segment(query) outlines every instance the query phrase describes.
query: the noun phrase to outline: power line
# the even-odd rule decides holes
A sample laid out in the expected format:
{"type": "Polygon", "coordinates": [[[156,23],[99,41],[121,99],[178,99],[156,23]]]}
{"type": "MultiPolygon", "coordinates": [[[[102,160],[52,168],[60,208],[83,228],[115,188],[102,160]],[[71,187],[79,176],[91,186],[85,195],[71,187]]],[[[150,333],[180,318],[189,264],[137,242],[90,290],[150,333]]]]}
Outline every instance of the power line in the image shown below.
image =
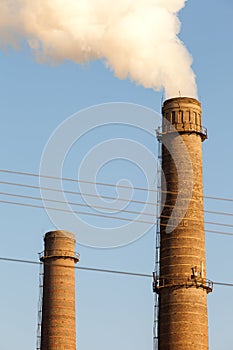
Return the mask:
{"type": "MultiPolygon", "coordinates": [[[[132,222],[145,223],[143,224],[155,225],[156,221],[154,222],[143,220],[126,218],[113,216],[101,214],[91,213],[86,212],[74,211],[58,208],[50,207],[46,207],[46,209],[51,210],[62,212],[72,213],[77,214],[90,216],[99,217],[105,218],[118,220],[132,222]]],[[[10,204],[11,205],[15,205],[34,208],[45,209],[45,207],[43,206],[32,204],[22,203],[10,201],[0,200],[0,203],[10,204]]],[[[205,232],[211,233],[224,235],[233,236],[232,232],[219,231],[213,230],[205,230],[205,232]]],[[[164,224],[160,224],[161,226],[168,227],[174,227],[174,225],[164,224]]]]}
{"type": "MultiPolygon", "coordinates": [[[[99,272],[115,274],[126,275],[141,277],[153,278],[152,277],[154,276],[151,274],[147,274],[132,272],[115,270],[105,269],[89,267],[74,266],[74,267],[64,265],[68,268],[73,268],[75,269],[88,271],[99,272]]],[[[0,257],[0,261],[12,262],[19,263],[30,264],[37,265],[41,265],[42,263],[38,261],[28,260],[22,259],[8,258],[0,257]]]]}
{"type": "MultiPolygon", "coordinates": [[[[126,275],[138,277],[153,278],[153,274],[137,273],[136,272],[124,271],[108,269],[95,268],[91,267],[73,266],[75,267],[65,266],[68,268],[72,268],[80,270],[96,272],[107,273],[123,275],[126,275]]],[[[23,259],[10,258],[0,257],[0,261],[10,262],[26,264],[41,265],[42,263],[38,261],[29,260],[23,259]]],[[[219,286],[233,287],[233,283],[221,282],[213,281],[213,284],[219,286]]]]}
{"type": "Polygon", "coordinates": [[[92,213],[77,211],[73,211],[59,208],[49,207],[46,206],[46,207],[38,205],[23,203],[8,201],[0,200],[0,203],[2,203],[22,206],[35,208],[52,210],[57,211],[71,213],[83,215],[99,217],[113,219],[119,220],[132,222],[132,221],[140,223],[150,224],[151,225],[155,225],[156,222],[152,222],[144,220],[131,219],[127,218],[113,216],[101,214],[92,213]]]}
{"type": "MultiPolygon", "coordinates": [[[[111,196],[99,195],[92,194],[83,192],[72,191],[66,190],[62,190],[54,188],[46,187],[42,187],[34,185],[30,185],[26,184],[12,182],[6,181],[0,181],[0,184],[25,188],[41,190],[49,191],[61,193],[75,195],[79,195],[84,196],[104,199],[108,199],[126,202],[129,203],[141,204],[143,205],[160,206],[159,202],[158,204],[153,202],[151,202],[138,200],[134,200],[129,198],[119,198],[111,196]]],[[[214,211],[204,210],[203,209],[204,213],[218,215],[233,217],[232,213],[214,211]]],[[[166,208],[173,208],[174,206],[166,204],[163,206],[166,208]]],[[[178,209],[182,209],[184,208],[178,207],[175,208],[178,209]]],[[[189,200],[191,199],[186,199],[189,200]]]]}
{"type": "MultiPolygon", "coordinates": [[[[43,198],[44,202],[45,201],[56,203],[67,204],[77,206],[85,207],[93,209],[100,209],[112,211],[117,210],[120,212],[132,214],[138,214],[138,215],[142,214],[141,212],[123,209],[119,209],[115,208],[101,206],[86,204],[74,202],[69,202],[52,199],[47,198],[43,198]]],[[[41,202],[42,198],[41,197],[37,197],[24,195],[6,192],[0,192],[0,195],[10,196],[22,198],[36,200],[40,200],[41,202]]],[[[155,214],[143,212],[143,215],[154,217],[155,217],[155,214]]]]}
{"type": "MultiPolygon", "coordinates": [[[[111,187],[115,187],[127,189],[132,189],[132,187],[125,185],[118,185],[102,182],[96,182],[79,179],[76,179],[64,177],[59,177],[48,175],[39,174],[33,173],[16,171],[5,169],[0,169],[1,174],[2,173],[6,173],[11,174],[28,176],[33,177],[38,177],[52,179],[60,180],[79,183],[84,183],[96,185],[106,186],[111,187]]],[[[133,187],[134,190],[144,191],[155,192],[159,192],[173,194],[178,194],[179,192],[166,191],[149,188],[139,187],[133,187]]],[[[202,196],[202,198],[204,198],[214,200],[226,201],[233,202],[233,198],[225,198],[213,196],[202,196]]]]}
{"type": "MultiPolygon", "coordinates": [[[[98,206],[94,205],[94,206],[86,204],[73,202],[67,202],[54,199],[44,198],[42,199],[45,201],[49,201],[47,202],[66,204],[84,207],[84,208],[99,209],[108,210],[112,211],[113,210],[117,210],[114,208],[98,206]]],[[[6,192],[0,192],[0,195],[8,196],[13,197],[28,199],[40,201],[43,200],[39,197],[29,196],[18,194],[6,192]]],[[[144,215],[148,216],[155,217],[155,214],[130,210],[122,209],[121,209],[117,212],[131,214],[144,215]]],[[[228,227],[233,227],[233,225],[229,224],[226,224],[217,222],[205,221],[204,223],[208,225],[212,225],[228,227]]],[[[170,219],[170,216],[163,215],[160,215],[160,218],[170,219]]],[[[198,219],[186,218],[185,219],[185,220],[190,221],[198,221],[198,219]]],[[[177,220],[181,220],[184,219],[180,217],[176,217],[177,220]]],[[[151,225],[155,224],[154,220],[153,222],[150,222],[151,225]]],[[[115,217],[116,220],[120,217],[115,217]]],[[[70,212],[74,212],[71,209],[70,212]]],[[[113,218],[109,216],[108,214],[108,217],[113,218]]]]}
{"type": "Polygon", "coordinates": [[[138,200],[135,200],[127,198],[117,198],[112,196],[100,195],[93,194],[81,192],[66,190],[62,190],[54,188],[47,187],[43,187],[32,185],[25,184],[5,181],[0,181],[0,184],[17,186],[19,187],[23,187],[33,189],[43,190],[55,192],[68,194],[75,195],[83,195],[91,197],[98,198],[108,199],[122,201],[129,203],[130,202],[138,204],[142,204],[155,205],[155,203],[151,202],[142,201],[138,200]]]}
{"type": "Polygon", "coordinates": [[[213,282],[214,285],[225,286],[229,287],[233,287],[233,283],[218,282],[213,282]]]}
{"type": "Polygon", "coordinates": [[[215,230],[211,230],[205,229],[204,231],[207,233],[221,234],[224,235],[233,236],[233,233],[231,232],[224,232],[215,230]]]}
{"type": "MultiPolygon", "coordinates": [[[[103,182],[96,182],[84,180],[79,180],[71,178],[63,177],[57,177],[55,176],[38,174],[25,172],[14,171],[2,169],[0,169],[0,172],[4,173],[8,173],[12,174],[28,176],[34,177],[38,177],[50,179],[67,181],[72,182],[80,183],[84,183],[104,186],[111,187],[115,187],[127,189],[132,189],[132,187],[125,185],[121,185],[115,186],[117,185],[103,182]]],[[[134,190],[145,191],[157,192],[159,191],[155,189],[151,189],[140,187],[133,187],[134,190]]]]}
{"type": "MultiPolygon", "coordinates": [[[[49,201],[47,202],[66,204],[77,206],[86,207],[84,208],[99,209],[108,210],[112,211],[117,210],[116,208],[106,207],[86,204],[74,202],[68,202],[57,200],[47,198],[43,198],[44,201],[49,201]]],[[[2,195],[20,198],[35,200],[40,201],[43,199],[40,197],[31,196],[12,193],[6,192],[0,192],[0,195],[2,195]]],[[[135,214],[140,215],[144,215],[152,217],[154,217],[157,215],[151,213],[135,211],[123,209],[119,209],[118,212],[123,213],[135,214]]],[[[205,221],[204,223],[210,225],[221,226],[233,228],[233,224],[228,224],[216,222],[205,221]]],[[[194,221],[200,221],[197,219],[189,218],[185,218],[184,219],[188,221],[196,222],[194,221]]],[[[170,217],[171,216],[161,215],[160,214],[160,218],[165,218],[169,219],[170,217]]],[[[182,220],[183,218],[183,217],[176,217],[177,220],[182,220]]],[[[154,220],[153,222],[149,222],[153,225],[155,224],[154,220]]],[[[108,215],[107,218],[113,218],[108,215]]],[[[115,219],[119,219],[119,217],[115,217],[115,219]]],[[[74,211],[70,210],[68,211],[72,212],[74,211]]],[[[168,226],[173,226],[171,225],[165,225],[168,226]]],[[[128,220],[132,221],[131,219],[128,220]]]]}

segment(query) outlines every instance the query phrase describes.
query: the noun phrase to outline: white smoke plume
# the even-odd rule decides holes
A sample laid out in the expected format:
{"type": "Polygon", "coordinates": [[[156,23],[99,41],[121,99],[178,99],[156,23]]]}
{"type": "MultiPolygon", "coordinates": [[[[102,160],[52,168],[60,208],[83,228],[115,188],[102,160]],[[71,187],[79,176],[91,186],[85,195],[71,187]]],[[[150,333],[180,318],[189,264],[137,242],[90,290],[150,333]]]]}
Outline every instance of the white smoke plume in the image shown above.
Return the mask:
{"type": "Polygon", "coordinates": [[[0,0],[0,44],[2,48],[7,45],[17,46],[22,39],[26,39],[31,48],[35,51],[39,62],[61,62],[67,59],[77,63],[81,63],[98,59],[103,61],[115,74],[120,79],[128,78],[137,83],[147,88],[152,88],[156,90],[165,89],[167,98],[178,96],[198,97],[194,74],[191,67],[192,59],[184,45],[178,37],[181,27],[177,14],[184,7],[186,0],[119,0],[115,1],[105,0],[0,0]]]}

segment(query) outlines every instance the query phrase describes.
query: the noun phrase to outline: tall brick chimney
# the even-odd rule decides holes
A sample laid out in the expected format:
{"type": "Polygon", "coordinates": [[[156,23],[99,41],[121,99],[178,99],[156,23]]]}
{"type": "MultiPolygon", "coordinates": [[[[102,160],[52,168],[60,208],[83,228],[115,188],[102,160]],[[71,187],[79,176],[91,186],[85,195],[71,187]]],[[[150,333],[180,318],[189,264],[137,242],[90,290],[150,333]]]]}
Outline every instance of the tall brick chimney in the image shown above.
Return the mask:
{"type": "Polygon", "coordinates": [[[155,289],[159,295],[158,350],[208,350],[208,334],[207,293],[212,292],[212,283],[206,279],[206,262],[203,205],[202,156],[202,143],[208,135],[202,126],[202,112],[200,102],[192,98],[181,97],[167,100],[163,103],[162,112],[164,120],[162,130],[162,169],[164,176],[162,183],[162,201],[164,205],[160,219],[160,276],[157,277],[155,289]],[[189,161],[185,161],[184,150],[188,155],[189,161]],[[177,203],[178,193],[182,198],[177,203]]]}
{"type": "Polygon", "coordinates": [[[79,255],[74,252],[75,240],[74,235],[66,231],[51,231],[46,234],[44,239],[45,243],[45,249],[41,256],[41,260],[44,264],[43,294],[42,313],[41,338],[41,350],[76,350],[76,333],[75,300],[75,275],[74,264],[79,261],[79,255]]]}

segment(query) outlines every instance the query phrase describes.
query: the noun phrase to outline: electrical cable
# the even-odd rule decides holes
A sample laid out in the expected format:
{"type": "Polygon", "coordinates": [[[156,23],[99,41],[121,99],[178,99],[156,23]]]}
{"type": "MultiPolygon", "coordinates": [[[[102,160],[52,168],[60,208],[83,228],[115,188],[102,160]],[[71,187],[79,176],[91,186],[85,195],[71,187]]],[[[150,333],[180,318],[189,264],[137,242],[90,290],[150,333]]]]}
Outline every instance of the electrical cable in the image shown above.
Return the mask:
{"type": "Polygon", "coordinates": [[[154,205],[156,204],[152,202],[148,202],[137,200],[133,200],[126,198],[118,198],[111,196],[102,195],[98,195],[80,192],[74,191],[65,190],[55,189],[57,188],[43,187],[25,184],[5,181],[0,181],[0,184],[17,186],[19,187],[23,187],[32,189],[36,189],[50,191],[55,192],[68,194],[75,195],[79,195],[83,196],[83,195],[91,197],[98,198],[108,199],[121,201],[128,202],[126,203],[130,202],[138,204],[143,204],[154,205]]]}
{"type": "MultiPolygon", "coordinates": [[[[90,271],[97,272],[111,273],[113,274],[128,275],[132,276],[143,277],[151,278],[154,276],[151,274],[146,274],[133,272],[123,271],[114,270],[97,268],[89,267],[75,266],[73,267],[64,265],[64,267],[77,269],[80,270],[90,271]]],[[[21,263],[38,265],[44,264],[38,261],[37,261],[22,259],[8,258],[0,257],[0,261],[13,262],[17,263],[21,263]]],[[[62,266],[60,263],[59,266],[62,266]]]]}
{"type": "MultiPolygon", "coordinates": [[[[151,202],[136,200],[124,198],[117,198],[112,196],[98,195],[87,193],[73,191],[56,189],[57,188],[43,187],[19,183],[12,182],[6,181],[0,181],[0,184],[19,187],[34,189],[43,190],[61,193],[75,195],[87,196],[96,198],[116,200],[119,201],[123,201],[129,203],[141,204],[145,205],[160,206],[160,204],[155,203],[151,202]]],[[[232,216],[233,218],[233,213],[221,212],[215,211],[203,210],[204,213],[217,215],[228,216],[232,216]]],[[[175,207],[174,206],[165,204],[164,207],[171,208],[175,207]]],[[[176,209],[184,209],[182,208],[176,207],[176,209]]]]}
{"type": "MultiPolygon", "coordinates": [[[[90,216],[99,217],[105,218],[118,220],[131,222],[135,222],[147,224],[152,225],[156,225],[156,220],[155,222],[145,221],[147,220],[132,219],[107,215],[83,212],[67,210],[59,208],[50,207],[46,207],[46,209],[51,210],[62,212],[66,212],[71,213],[90,216]]],[[[45,207],[43,206],[31,204],[15,202],[11,201],[0,200],[0,203],[15,205],[34,208],[45,209],[45,207]]],[[[205,232],[219,234],[224,235],[233,236],[232,232],[219,231],[213,230],[205,230],[205,232]]],[[[172,225],[164,224],[160,224],[160,226],[171,227],[175,227],[172,225]]]]}
{"type": "MultiPolygon", "coordinates": [[[[84,183],[98,185],[110,187],[115,187],[127,189],[132,189],[132,187],[125,185],[117,185],[108,183],[100,182],[96,182],[84,180],[78,180],[70,178],[63,177],[59,177],[47,175],[44,175],[32,173],[23,172],[0,169],[0,172],[8,173],[12,174],[28,176],[34,177],[38,177],[50,179],[66,181],[80,183],[84,183]]],[[[145,188],[141,187],[133,187],[134,190],[145,191],[158,192],[158,190],[145,188]]]]}
{"type": "MultiPolygon", "coordinates": [[[[86,204],[74,202],[69,202],[46,198],[43,198],[43,201],[45,201],[56,203],[67,204],[77,206],[85,207],[93,209],[100,209],[114,211],[118,210],[118,212],[120,212],[132,214],[138,214],[138,215],[142,214],[141,212],[128,210],[124,209],[120,209],[108,207],[99,206],[86,204]]],[[[24,195],[12,193],[4,192],[0,192],[0,196],[1,195],[16,197],[28,199],[37,200],[42,201],[42,198],[41,197],[37,197],[24,195]]],[[[143,215],[154,217],[155,217],[156,214],[148,213],[143,213],[143,215]]]]}
{"type": "MultiPolygon", "coordinates": [[[[113,216],[101,214],[91,213],[86,212],[74,211],[63,209],[51,207],[46,207],[47,208],[46,209],[50,210],[77,214],[91,216],[106,218],[119,220],[132,222],[132,219],[120,217],[113,216]]],[[[36,205],[32,204],[22,203],[17,202],[0,200],[0,203],[2,203],[22,206],[35,208],[44,209],[45,207],[44,206],[36,205]]],[[[133,219],[134,222],[143,223],[153,225],[155,225],[155,222],[149,222],[149,221],[133,219]]]]}
{"type": "MultiPolygon", "coordinates": [[[[115,208],[99,206],[94,205],[94,206],[86,204],[73,202],[68,202],[57,200],[47,198],[43,198],[44,202],[45,201],[56,203],[67,204],[77,206],[86,207],[84,208],[99,209],[108,210],[113,211],[118,209],[115,208]]],[[[0,192],[0,195],[2,195],[20,198],[35,200],[41,201],[42,199],[39,197],[30,196],[12,193],[6,192],[0,192]]],[[[150,216],[155,218],[156,214],[128,210],[122,209],[121,209],[117,212],[124,213],[143,215],[150,216]]],[[[206,221],[203,223],[210,225],[221,226],[233,228],[233,224],[227,224],[215,222],[206,221]]],[[[198,221],[199,223],[199,219],[189,218],[184,218],[187,221],[191,221],[193,222],[198,221]]],[[[160,215],[160,218],[165,218],[169,219],[170,217],[171,216],[160,215]]],[[[176,217],[177,220],[181,220],[184,219],[180,217],[176,217]]],[[[153,222],[149,223],[153,225],[155,224],[154,220],[153,222]]],[[[70,212],[74,212],[71,209],[70,212]]],[[[119,217],[115,217],[116,220],[119,217]]],[[[170,226],[172,225],[168,225],[166,226],[170,226]]]]}
{"type": "MultiPolygon", "coordinates": [[[[32,173],[16,171],[5,169],[0,169],[0,173],[5,173],[19,175],[29,176],[33,177],[37,177],[67,181],[79,183],[85,183],[104,186],[113,187],[132,189],[132,187],[125,185],[118,185],[102,182],[96,182],[84,180],[80,180],[69,178],[63,177],[59,177],[47,175],[32,173]]],[[[173,194],[177,194],[179,192],[168,191],[158,190],[150,188],[137,187],[133,187],[134,190],[145,191],[154,192],[158,193],[157,192],[173,194]]],[[[202,198],[225,201],[233,202],[233,198],[226,198],[211,196],[202,196],[202,198]]]]}
{"type": "Polygon", "coordinates": [[[229,287],[233,287],[233,283],[218,282],[213,282],[214,285],[225,286],[229,287]]]}
{"type": "MultiPolygon", "coordinates": [[[[153,278],[153,274],[137,273],[136,272],[124,271],[108,269],[95,268],[91,267],[74,266],[73,268],[75,269],[87,271],[97,272],[106,273],[117,274],[122,275],[126,275],[138,277],[153,278]]],[[[0,257],[0,261],[11,262],[26,264],[41,265],[42,263],[38,261],[29,260],[12,258],[0,257]]],[[[212,281],[213,285],[222,286],[233,287],[233,283],[222,282],[212,281]]],[[[66,267],[71,268],[70,266],[66,266],[66,267]]],[[[59,266],[61,266],[60,263],[59,266]]]]}

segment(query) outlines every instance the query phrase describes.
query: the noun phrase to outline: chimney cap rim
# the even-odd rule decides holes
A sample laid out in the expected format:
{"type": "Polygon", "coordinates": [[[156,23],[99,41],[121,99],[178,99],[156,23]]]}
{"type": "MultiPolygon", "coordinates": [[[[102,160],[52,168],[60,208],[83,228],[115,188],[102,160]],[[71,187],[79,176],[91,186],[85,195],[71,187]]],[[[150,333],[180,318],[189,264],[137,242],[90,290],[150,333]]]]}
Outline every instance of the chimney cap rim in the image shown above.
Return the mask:
{"type": "Polygon", "coordinates": [[[179,107],[179,103],[186,103],[198,105],[200,108],[201,106],[201,104],[199,100],[195,98],[191,97],[173,97],[168,99],[163,102],[163,108],[168,105],[171,104],[177,103],[179,107]]]}
{"type": "Polygon", "coordinates": [[[53,231],[49,231],[45,234],[44,239],[45,240],[51,238],[64,238],[69,239],[75,241],[76,241],[75,236],[74,234],[68,231],[64,230],[51,230],[53,231]]]}

